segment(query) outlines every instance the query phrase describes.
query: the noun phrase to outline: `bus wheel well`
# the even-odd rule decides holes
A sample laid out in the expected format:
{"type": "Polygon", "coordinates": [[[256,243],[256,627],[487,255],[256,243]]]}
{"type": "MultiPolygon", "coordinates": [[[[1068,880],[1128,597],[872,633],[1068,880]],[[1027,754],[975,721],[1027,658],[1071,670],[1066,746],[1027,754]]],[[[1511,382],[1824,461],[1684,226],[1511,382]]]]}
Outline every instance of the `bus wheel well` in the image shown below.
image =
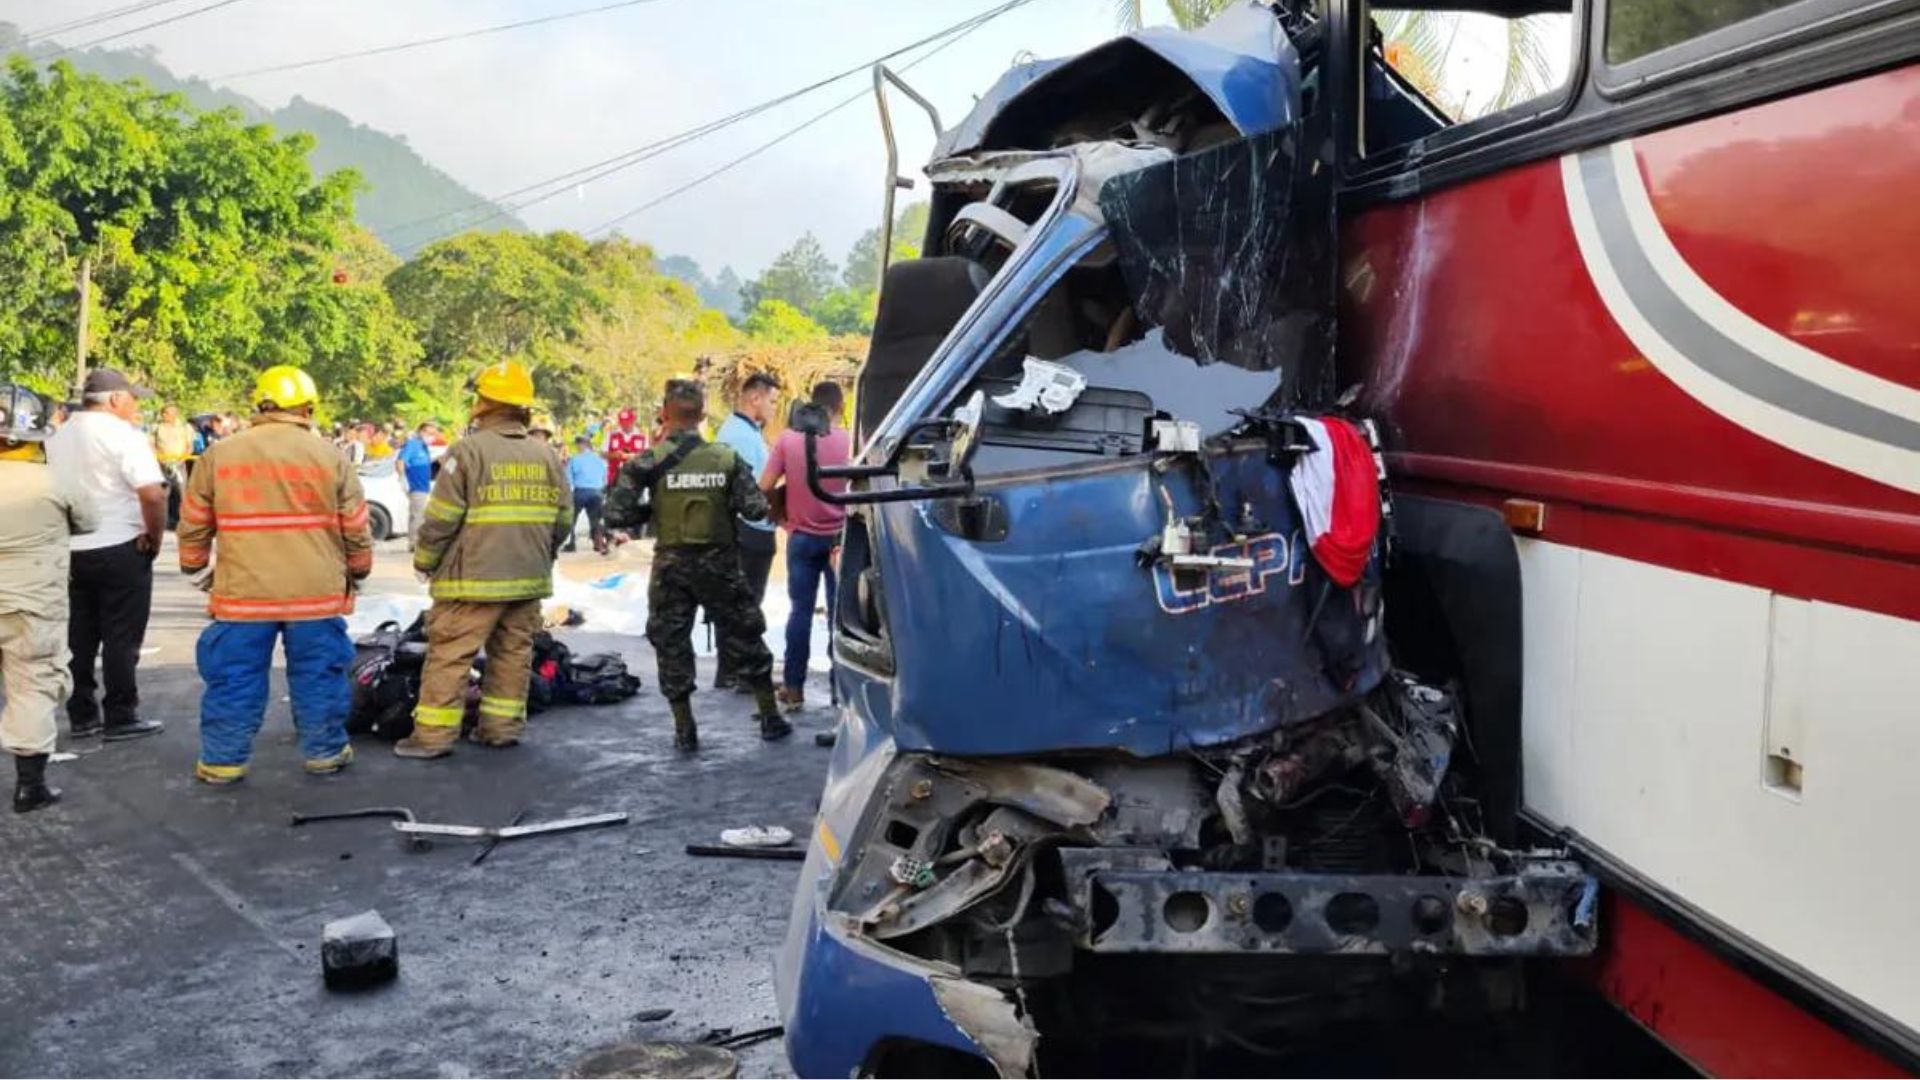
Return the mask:
{"type": "Polygon", "coordinates": [[[1498,511],[1465,502],[1401,494],[1394,499],[1396,543],[1385,586],[1388,631],[1396,664],[1431,682],[1458,682],[1465,708],[1472,748],[1481,769],[1488,835],[1502,844],[1514,844],[1521,789],[1520,761],[1522,652],[1521,579],[1518,554],[1512,535],[1498,511]]]}

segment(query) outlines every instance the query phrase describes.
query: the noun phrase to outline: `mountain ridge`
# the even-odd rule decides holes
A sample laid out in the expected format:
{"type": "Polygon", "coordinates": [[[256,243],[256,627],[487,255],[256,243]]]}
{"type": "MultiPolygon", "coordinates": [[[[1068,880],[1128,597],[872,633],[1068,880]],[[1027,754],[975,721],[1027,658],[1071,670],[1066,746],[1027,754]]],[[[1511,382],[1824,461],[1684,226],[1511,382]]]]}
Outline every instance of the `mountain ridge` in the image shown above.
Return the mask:
{"type": "MultiPolygon", "coordinates": [[[[179,93],[199,109],[235,108],[250,121],[267,123],[283,134],[306,132],[316,139],[309,160],[317,176],[352,167],[367,185],[355,196],[355,218],[404,258],[442,231],[481,215],[454,216],[452,212],[489,201],[431,163],[410,146],[404,136],[383,132],[356,121],[339,111],[297,95],[281,108],[270,108],[238,92],[199,79],[177,76],[150,47],[126,49],[96,48],[63,56],[76,70],[116,81],[137,79],[156,91],[179,93]],[[400,225],[448,214],[443,228],[400,229],[400,225]]],[[[17,25],[0,21],[0,54],[22,53],[43,64],[58,46],[46,40],[25,47],[17,25]]],[[[523,232],[527,226],[511,213],[502,211],[488,225],[523,232]]]]}

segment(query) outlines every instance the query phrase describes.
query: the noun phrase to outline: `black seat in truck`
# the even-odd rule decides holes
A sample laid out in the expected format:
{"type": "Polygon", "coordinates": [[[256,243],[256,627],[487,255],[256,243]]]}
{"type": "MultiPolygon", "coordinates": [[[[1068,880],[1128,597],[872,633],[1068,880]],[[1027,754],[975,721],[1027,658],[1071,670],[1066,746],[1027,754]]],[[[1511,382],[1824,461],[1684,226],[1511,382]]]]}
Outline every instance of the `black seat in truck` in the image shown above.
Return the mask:
{"type": "Polygon", "coordinates": [[[990,276],[986,269],[968,258],[954,256],[939,256],[895,262],[887,269],[867,359],[857,385],[856,436],[862,446],[974,300],[978,297],[990,276]]]}

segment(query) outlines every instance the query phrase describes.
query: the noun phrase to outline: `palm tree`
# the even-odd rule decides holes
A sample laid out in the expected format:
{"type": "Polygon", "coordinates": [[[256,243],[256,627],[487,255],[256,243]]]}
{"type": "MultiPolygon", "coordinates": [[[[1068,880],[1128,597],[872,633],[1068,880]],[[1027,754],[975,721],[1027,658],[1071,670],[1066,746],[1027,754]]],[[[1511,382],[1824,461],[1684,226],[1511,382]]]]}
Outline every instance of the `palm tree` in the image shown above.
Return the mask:
{"type": "MultiPolygon", "coordinates": [[[[1554,37],[1548,15],[1505,20],[1506,65],[1500,88],[1483,103],[1455,100],[1445,91],[1443,78],[1464,19],[1469,15],[1463,12],[1375,9],[1374,16],[1381,33],[1386,59],[1392,67],[1458,122],[1513,106],[1542,94],[1553,86],[1553,73],[1546,43],[1554,37]]],[[[1180,29],[1193,29],[1205,24],[1237,0],[1165,0],[1174,22],[1180,29]]],[[[1145,23],[1145,0],[1114,0],[1114,17],[1122,30],[1137,29],[1145,23]]]]}
{"type": "MultiPolygon", "coordinates": [[[[1184,30],[1195,29],[1205,24],[1237,0],[1165,0],[1176,27],[1184,30]]],[[[1138,29],[1145,24],[1145,0],[1115,0],[1114,7],[1115,20],[1123,31],[1138,29]]]]}

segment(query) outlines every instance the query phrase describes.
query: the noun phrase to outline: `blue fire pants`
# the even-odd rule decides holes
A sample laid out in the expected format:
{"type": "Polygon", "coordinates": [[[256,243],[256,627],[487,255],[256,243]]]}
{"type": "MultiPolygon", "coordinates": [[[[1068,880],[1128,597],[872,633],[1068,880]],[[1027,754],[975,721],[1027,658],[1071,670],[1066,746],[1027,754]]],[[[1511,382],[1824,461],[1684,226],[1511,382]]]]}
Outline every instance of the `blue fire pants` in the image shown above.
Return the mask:
{"type": "Polygon", "coordinates": [[[341,617],[284,622],[214,621],[202,632],[197,645],[197,666],[204,685],[201,706],[201,762],[216,769],[243,772],[268,704],[270,671],[276,639],[283,637],[293,718],[304,758],[319,762],[339,755],[349,742],[345,725],[352,701],[348,670],[356,653],[341,617]]]}

